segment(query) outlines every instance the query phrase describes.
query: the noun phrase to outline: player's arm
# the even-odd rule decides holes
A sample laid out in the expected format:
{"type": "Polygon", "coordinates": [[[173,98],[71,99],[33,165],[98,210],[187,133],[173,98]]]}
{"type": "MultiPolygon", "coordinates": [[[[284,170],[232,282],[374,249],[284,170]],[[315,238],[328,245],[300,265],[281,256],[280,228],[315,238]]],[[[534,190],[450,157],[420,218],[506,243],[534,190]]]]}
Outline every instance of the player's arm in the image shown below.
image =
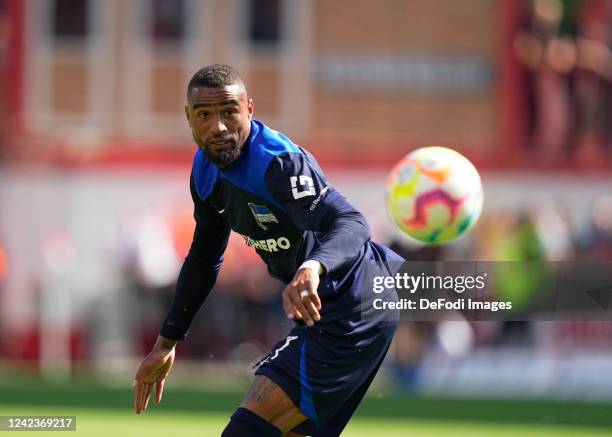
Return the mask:
{"type": "Polygon", "coordinates": [[[305,154],[289,153],[276,157],[270,164],[266,173],[266,185],[272,194],[284,208],[299,229],[318,231],[319,245],[308,255],[306,259],[319,261],[325,272],[332,272],[351,261],[371,236],[370,229],[365,217],[350,204],[346,198],[333,187],[328,182],[314,159],[305,154]]]}
{"type": "Polygon", "coordinates": [[[306,254],[306,261],[298,269],[295,276],[283,293],[285,310],[289,318],[302,318],[309,325],[320,318],[318,311],[322,307],[316,291],[319,283],[319,275],[327,272],[331,272],[347,264],[354,258],[371,236],[370,229],[364,216],[358,211],[336,190],[329,184],[314,159],[305,154],[288,153],[276,157],[271,163],[266,172],[266,185],[275,198],[279,201],[299,229],[317,231],[319,243],[310,253],[306,254]],[[307,290],[309,298],[304,299],[307,290]]]}
{"type": "Polygon", "coordinates": [[[184,339],[193,320],[215,283],[223,260],[223,255],[227,246],[230,232],[230,228],[217,211],[202,201],[196,191],[192,178],[191,187],[192,197],[195,205],[194,216],[196,223],[192,244],[179,274],[173,300],[161,328],[160,335],[167,339],[180,341],[184,339]]]}
{"type": "Polygon", "coordinates": [[[227,245],[229,234],[229,227],[219,226],[204,225],[197,223],[194,235],[194,239],[189,253],[184,262],[179,275],[173,300],[159,334],[168,339],[180,341],[184,339],[192,322],[215,283],[221,266],[224,251],[227,245]]]}
{"type": "Polygon", "coordinates": [[[135,411],[140,413],[147,409],[149,397],[155,385],[156,391],[156,401],[160,403],[163,390],[164,382],[172,366],[174,359],[174,349],[177,342],[184,339],[193,320],[215,283],[223,259],[223,255],[229,238],[230,228],[216,211],[201,200],[195,189],[192,177],[191,190],[195,206],[194,214],[196,226],[191,247],[179,274],[173,300],[163,324],[156,343],[151,351],[140,365],[133,383],[135,398],[135,411]]]}

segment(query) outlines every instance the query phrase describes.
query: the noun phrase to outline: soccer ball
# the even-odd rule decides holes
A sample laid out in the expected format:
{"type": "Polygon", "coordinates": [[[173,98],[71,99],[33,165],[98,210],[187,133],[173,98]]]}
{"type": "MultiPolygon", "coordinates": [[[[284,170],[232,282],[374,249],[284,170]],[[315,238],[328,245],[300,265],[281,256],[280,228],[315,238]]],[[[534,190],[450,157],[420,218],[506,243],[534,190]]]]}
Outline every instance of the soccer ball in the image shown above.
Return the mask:
{"type": "Polygon", "coordinates": [[[424,147],[411,152],[395,165],[388,176],[386,195],[387,210],[394,224],[405,234],[425,244],[434,245],[447,243],[468,231],[475,223],[480,215],[483,203],[483,194],[481,181],[478,172],[471,162],[459,153],[451,149],[443,147],[424,147]]]}

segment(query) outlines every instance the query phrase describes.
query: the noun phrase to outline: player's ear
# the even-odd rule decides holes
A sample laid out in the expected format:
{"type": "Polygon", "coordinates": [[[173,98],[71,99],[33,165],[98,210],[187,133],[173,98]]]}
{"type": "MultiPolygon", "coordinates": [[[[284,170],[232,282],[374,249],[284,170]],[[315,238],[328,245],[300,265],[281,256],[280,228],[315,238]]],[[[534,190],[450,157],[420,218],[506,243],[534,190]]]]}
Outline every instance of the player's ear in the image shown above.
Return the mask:
{"type": "Polygon", "coordinates": [[[191,125],[190,120],[190,115],[189,106],[187,105],[185,105],[184,109],[187,121],[188,121],[189,125],[191,125]]]}
{"type": "Polygon", "coordinates": [[[249,120],[251,120],[253,116],[254,107],[254,103],[252,99],[248,99],[247,106],[249,116],[249,120]]]}

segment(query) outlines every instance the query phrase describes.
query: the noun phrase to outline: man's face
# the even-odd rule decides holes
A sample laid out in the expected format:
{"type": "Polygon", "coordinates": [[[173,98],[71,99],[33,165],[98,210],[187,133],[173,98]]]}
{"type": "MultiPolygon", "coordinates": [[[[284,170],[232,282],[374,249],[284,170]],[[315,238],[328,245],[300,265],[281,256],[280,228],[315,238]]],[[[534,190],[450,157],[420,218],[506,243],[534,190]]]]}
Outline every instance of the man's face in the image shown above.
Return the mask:
{"type": "Polygon", "coordinates": [[[236,84],[217,88],[195,87],[190,91],[185,111],[194,139],[198,146],[214,164],[222,168],[227,167],[239,157],[250,132],[250,123],[253,112],[253,101],[247,98],[246,92],[242,86],[236,84]]]}

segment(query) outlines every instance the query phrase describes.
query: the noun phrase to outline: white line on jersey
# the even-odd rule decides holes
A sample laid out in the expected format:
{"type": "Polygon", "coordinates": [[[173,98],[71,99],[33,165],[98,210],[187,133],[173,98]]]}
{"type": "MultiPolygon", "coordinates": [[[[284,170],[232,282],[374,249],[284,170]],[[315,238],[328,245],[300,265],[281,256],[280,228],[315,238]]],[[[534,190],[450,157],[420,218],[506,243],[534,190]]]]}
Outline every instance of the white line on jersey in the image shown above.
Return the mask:
{"type": "Polygon", "coordinates": [[[286,339],[285,343],[275,351],[274,355],[264,360],[262,363],[268,362],[278,357],[279,352],[283,350],[289,346],[290,342],[299,338],[298,336],[288,336],[286,339]]]}

